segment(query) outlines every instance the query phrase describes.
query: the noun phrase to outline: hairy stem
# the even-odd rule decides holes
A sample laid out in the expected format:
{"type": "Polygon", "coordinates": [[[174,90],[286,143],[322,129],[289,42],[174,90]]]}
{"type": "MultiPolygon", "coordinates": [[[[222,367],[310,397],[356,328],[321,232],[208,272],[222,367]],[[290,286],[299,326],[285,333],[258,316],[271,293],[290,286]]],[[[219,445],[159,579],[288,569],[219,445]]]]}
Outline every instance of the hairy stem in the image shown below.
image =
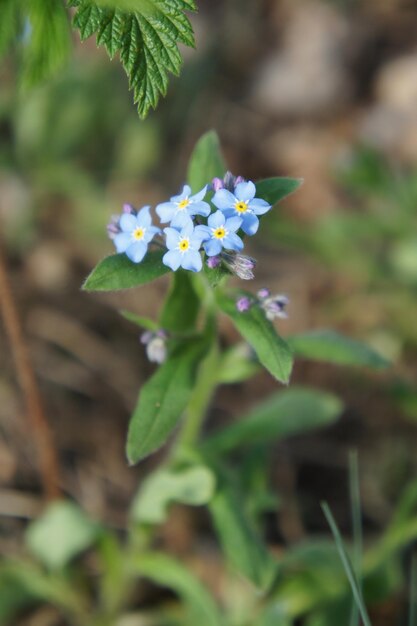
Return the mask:
{"type": "Polygon", "coordinates": [[[60,495],[58,475],[58,463],[51,432],[45,415],[39,390],[31,363],[29,352],[24,337],[16,306],[9,281],[2,241],[0,239],[0,305],[5,327],[9,340],[19,382],[25,398],[28,419],[32,430],[39,461],[40,473],[45,494],[48,499],[57,499],[60,495]]]}

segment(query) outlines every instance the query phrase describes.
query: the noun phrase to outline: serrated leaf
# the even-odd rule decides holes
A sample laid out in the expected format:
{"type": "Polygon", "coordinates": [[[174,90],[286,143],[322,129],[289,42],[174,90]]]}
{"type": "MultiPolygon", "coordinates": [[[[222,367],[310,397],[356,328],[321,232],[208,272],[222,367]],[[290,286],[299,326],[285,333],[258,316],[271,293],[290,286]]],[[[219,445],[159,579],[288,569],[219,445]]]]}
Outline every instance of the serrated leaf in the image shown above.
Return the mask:
{"type": "Polygon", "coordinates": [[[179,470],[165,469],[158,471],[145,480],[132,505],[132,516],[136,521],[149,524],[159,524],[166,520],[169,503],[176,502],[196,506],[206,504],[212,497],[215,486],[215,479],[213,474],[207,467],[200,465],[179,470]]]}
{"type": "Polygon", "coordinates": [[[137,406],[132,416],[129,426],[127,445],[127,456],[130,463],[136,463],[163,445],[179,421],[191,395],[196,377],[198,366],[207,349],[207,337],[182,342],[168,359],[142,387],[137,406]]]}
{"type": "Polygon", "coordinates": [[[231,318],[235,326],[242,336],[252,347],[256,353],[260,362],[276,379],[285,384],[289,382],[289,378],[291,373],[293,360],[291,351],[288,345],[277,333],[274,326],[267,320],[263,311],[259,307],[254,306],[248,311],[242,313],[236,310],[235,300],[223,296],[219,296],[218,301],[219,306],[222,311],[231,318]]]}
{"type": "Polygon", "coordinates": [[[31,552],[43,563],[51,568],[62,568],[74,557],[92,545],[99,533],[99,527],[88,519],[78,507],[70,502],[61,501],[51,504],[44,514],[30,525],[26,534],[26,542],[31,552]]]}
{"type": "Polygon", "coordinates": [[[297,190],[303,183],[303,179],[299,179],[284,177],[274,177],[267,179],[263,179],[256,182],[256,196],[265,200],[270,204],[273,205],[280,201],[297,190]]]}
{"type": "Polygon", "coordinates": [[[190,46],[195,46],[192,25],[183,11],[195,11],[195,4],[189,0],[104,0],[94,2],[90,0],[71,0],[71,5],[77,8],[74,18],[74,25],[79,28],[82,40],[96,33],[97,45],[103,45],[112,59],[118,51],[121,61],[129,80],[129,87],[133,92],[134,99],[141,117],[145,117],[151,108],[155,108],[161,95],[165,95],[168,87],[168,72],[178,76],[182,63],[182,58],[178,49],[178,42],[190,46]]]}
{"type": "Polygon", "coordinates": [[[341,365],[362,366],[374,368],[378,369],[388,367],[391,363],[370,347],[358,341],[345,336],[335,331],[323,329],[290,337],[288,341],[295,355],[304,358],[333,363],[341,365]]]}
{"type": "Polygon", "coordinates": [[[142,553],[138,556],[131,559],[129,564],[134,573],[144,577],[161,586],[171,589],[182,598],[190,613],[189,620],[185,623],[197,624],[201,626],[222,626],[224,622],[216,604],[211,596],[193,573],[181,564],[165,554],[156,552],[142,553]]]}
{"type": "Polygon", "coordinates": [[[164,251],[158,251],[149,252],[141,263],[136,264],[129,260],[125,254],[118,254],[109,256],[102,260],[92,271],[85,281],[82,288],[87,291],[109,291],[126,289],[142,285],[152,281],[166,274],[170,269],[162,263],[162,258],[164,251]]]}
{"type": "Polygon", "coordinates": [[[163,307],[160,318],[160,327],[167,330],[175,332],[192,332],[195,328],[200,306],[200,301],[193,286],[192,277],[191,273],[181,269],[173,274],[171,287],[163,307]]]}
{"type": "Polygon", "coordinates": [[[187,176],[187,180],[193,191],[197,192],[210,182],[213,178],[218,177],[223,178],[226,171],[226,166],[221,152],[219,139],[217,133],[212,130],[203,135],[196,144],[189,161],[187,176]]]}
{"type": "Polygon", "coordinates": [[[248,415],[241,418],[235,423],[206,440],[204,446],[217,452],[226,452],[236,447],[254,444],[273,442],[286,437],[304,433],[333,423],[339,416],[343,408],[341,401],[332,394],[301,387],[293,387],[288,390],[283,390],[273,395],[263,403],[253,409],[248,415]]]}

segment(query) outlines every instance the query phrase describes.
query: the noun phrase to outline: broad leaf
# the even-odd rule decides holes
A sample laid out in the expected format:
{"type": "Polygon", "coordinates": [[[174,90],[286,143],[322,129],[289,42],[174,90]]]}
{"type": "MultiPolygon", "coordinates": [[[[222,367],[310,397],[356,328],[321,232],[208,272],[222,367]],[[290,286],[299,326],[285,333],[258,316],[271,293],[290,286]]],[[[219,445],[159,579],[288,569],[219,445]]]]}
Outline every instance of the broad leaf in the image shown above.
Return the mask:
{"type": "Polygon", "coordinates": [[[94,269],[87,278],[82,289],[89,291],[111,291],[136,287],[152,281],[167,273],[170,269],[162,263],[163,251],[152,251],[147,254],[141,263],[136,264],[129,260],[125,254],[117,254],[109,256],[102,260],[94,269]]]}
{"type": "Polygon", "coordinates": [[[181,417],[191,395],[196,377],[198,366],[207,348],[207,339],[204,337],[194,340],[183,342],[168,359],[143,386],[140,392],[138,403],[130,421],[127,444],[127,457],[131,464],[136,463],[163,445],[181,417]]]}
{"type": "Polygon", "coordinates": [[[107,7],[90,0],[70,0],[70,4],[77,8],[73,24],[78,28],[83,40],[95,34],[98,45],[104,45],[111,59],[119,52],[121,61],[129,80],[129,88],[133,90],[134,98],[140,116],[145,117],[151,108],[155,108],[161,95],[165,95],[168,87],[168,73],[179,74],[182,60],[178,47],[179,42],[189,46],[194,46],[194,37],[191,25],[184,11],[195,10],[194,0],[129,0],[129,5],[124,4],[124,9],[107,7]]]}
{"type": "Polygon", "coordinates": [[[43,563],[51,568],[62,568],[74,557],[91,546],[98,536],[99,527],[88,519],[78,507],[70,502],[61,501],[51,504],[44,514],[30,525],[26,534],[26,542],[31,552],[43,563]]]}
{"type": "Polygon", "coordinates": [[[170,503],[175,502],[196,506],[206,504],[212,497],[215,485],[214,474],[206,467],[201,465],[178,470],[164,469],[152,474],[145,480],[132,505],[132,517],[139,522],[153,524],[163,523],[167,516],[167,510],[170,503]]]}
{"type": "Polygon", "coordinates": [[[191,156],[188,167],[187,178],[189,184],[195,193],[211,182],[214,177],[223,178],[226,171],[226,166],[221,152],[219,140],[215,131],[209,131],[200,138],[195,147],[191,156]]]}
{"type": "Polygon", "coordinates": [[[211,596],[193,573],[172,558],[162,553],[154,552],[150,553],[143,553],[130,560],[130,566],[133,572],[150,580],[156,584],[173,590],[182,598],[190,613],[190,623],[197,624],[201,626],[223,626],[223,621],[217,606],[211,596]]]}
{"type": "Polygon", "coordinates": [[[181,332],[188,332],[194,330],[196,325],[200,304],[199,299],[193,285],[193,276],[189,271],[179,270],[173,273],[171,287],[163,307],[160,318],[160,327],[170,331],[181,332]]]}
{"type": "Polygon", "coordinates": [[[307,432],[333,423],[341,414],[343,406],[339,399],[332,394],[300,387],[293,387],[288,390],[283,390],[273,395],[266,401],[253,409],[248,415],[241,418],[232,425],[215,434],[205,442],[205,446],[217,452],[224,452],[239,446],[272,442],[286,437],[307,432]]]}
{"type": "Polygon", "coordinates": [[[388,367],[390,363],[371,348],[361,342],[354,340],[334,331],[324,329],[298,335],[288,338],[288,342],[296,356],[320,361],[324,361],[341,365],[364,366],[375,368],[381,368],[388,367]]]}
{"type": "Polygon", "coordinates": [[[242,313],[237,311],[234,300],[221,296],[217,300],[222,311],[230,317],[237,329],[243,337],[252,347],[256,353],[261,364],[278,380],[284,383],[288,383],[291,372],[293,360],[291,351],[287,344],[277,333],[274,326],[267,320],[263,311],[259,307],[254,306],[248,311],[242,313]]]}
{"type": "Polygon", "coordinates": [[[263,179],[256,182],[256,196],[265,200],[270,204],[273,205],[294,192],[303,184],[303,179],[298,179],[282,177],[273,177],[275,178],[263,179]]]}

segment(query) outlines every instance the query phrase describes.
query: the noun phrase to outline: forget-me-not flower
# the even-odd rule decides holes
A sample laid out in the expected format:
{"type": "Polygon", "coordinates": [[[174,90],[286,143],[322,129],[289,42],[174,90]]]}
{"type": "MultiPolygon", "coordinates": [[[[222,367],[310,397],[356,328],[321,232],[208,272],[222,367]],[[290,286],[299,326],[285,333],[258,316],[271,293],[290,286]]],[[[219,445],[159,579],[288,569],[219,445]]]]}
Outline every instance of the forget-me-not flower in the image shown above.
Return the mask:
{"type": "Polygon", "coordinates": [[[156,206],[156,211],[162,223],[170,222],[172,227],[177,228],[183,228],[187,223],[192,221],[191,218],[195,215],[200,215],[206,217],[210,214],[210,207],[208,203],[203,201],[207,191],[207,185],[197,194],[191,195],[191,187],[185,184],[180,195],[171,197],[169,202],[165,202],[156,206]]]}
{"type": "Polygon", "coordinates": [[[242,223],[242,219],[238,217],[232,217],[227,219],[224,213],[219,210],[209,216],[208,221],[208,226],[200,225],[196,227],[195,231],[205,233],[206,235],[206,240],[203,245],[207,256],[211,257],[219,254],[224,249],[239,251],[243,249],[243,242],[236,232],[240,227],[242,223]]]}
{"type": "Polygon", "coordinates": [[[249,235],[253,235],[257,232],[259,225],[259,221],[257,216],[265,213],[272,207],[265,200],[255,197],[256,192],[256,188],[253,182],[248,181],[246,182],[239,182],[236,186],[233,193],[226,189],[219,189],[214,195],[212,201],[214,205],[222,211],[228,218],[233,216],[242,218],[242,223],[241,227],[244,232],[249,235]]]}
{"type": "Polygon", "coordinates": [[[152,220],[149,212],[150,206],[145,206],[135,214],[126,212],[121,215],[118,225],[120,229],[119,233],[114,235],[113,240],[118,253],[126,253],[129,259],[135,263],[140,263],[147,252],[148,245],[156,233],[160,232],[159,228],[152,226],[152,220]]]}
{"type": "Polygon", "coordinates": [[[202,262],[201,255],[199,251],[203,240],[208,236],[204,231],[195,229],[191,219],[181,230],[170,227],[163,229],[166,236],[166,243],[168,250],[163,257],[162,262],[175,272],[179,267],[196,272],[202,270],[202,262]]]}

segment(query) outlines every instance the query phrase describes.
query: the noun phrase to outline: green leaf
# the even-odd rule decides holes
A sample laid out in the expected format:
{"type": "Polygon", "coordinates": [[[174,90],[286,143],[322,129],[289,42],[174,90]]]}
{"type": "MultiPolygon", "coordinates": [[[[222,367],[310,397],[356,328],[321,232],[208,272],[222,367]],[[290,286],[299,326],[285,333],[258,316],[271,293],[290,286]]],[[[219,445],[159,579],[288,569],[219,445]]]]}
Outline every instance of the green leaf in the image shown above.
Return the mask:
{"type": "Polygon", "coordinates": [[[23,65],[22,82],[24,87],[32,87],[60,70],[68,57],[71,43],[69,23],[65,7],[61,0],[32,0],[26,3],[27,19],[30,26],[30,32],[27,39],[23,41],[23,65]]]}
{"type": "Polygon", "coordinates": [[[136,264],[129,260],[125,254],[118,254],[109,256],[102,260],[94,269],[87,278],[82,289],[89,291],[110,291],[130,288],[139,286],[152,281],[167,273],[170,269],[162,263],[162,258],[164,251],[153,251],[148,253],[140,264],[136,264]]]}
{"type": "Polygon", "coordinates": [[[134,313],[130,312],[126,310],[123,310],[118,312],[127,320],[140,327],[152,331],[156,331],[159,329],[159,325],[154,321],[150,319],[143,316],[140,316],[134,313]]]}
{"type": "Polygon", "coordinates": [[[215,131],[209,131],[200,138],[195,147],[191,156],[188,167],[187,178],[189,184],[194,192],[201,190],[206,185],[215,177],[223,178],[226,171],[226,166],[222,155],[218,136],[215,131]]]}
{"type": "Polygon", "coordinates": [[[332,424],[340,415],[343,409],[341,401],[332,394],[301,387],[293,387],[288,390],[283,390],[273,395],[266,401],[253,409],[248,415],[241,418],[235,423],[207,439],[204,445],[209,449],[218,452],[225,452],[239,446],[273,442],[279,439],[303,433],[332,424]]]}
{"type": "Polygon", "coordinates": [[[254,358],[249,347],[246,343],[240,343],[228,349],[222,354],[217,371],[217,379],[220,384],[230,384],[244,381],[251,377],[260,371],[260,367],[258,362],[254,358]]]}
{"type": "Polygon", "coordinates": [[[58,569],[63,567],[73,558],[91,546],[97,538],[99,533],[99,527],[88,519],[78,507],[70,502],[60,501],[50,505],[44,514],[30,525],[26,534],[26,542],[30,550],[42,563],[53,569],[58,569]]]}
{"type": "Polygon", "coordinates": [[[171,287],[163,307],[160,318],[160,327],[173,332],[188,332],[195,329],[200,306],[200,301],[193,286],[192,276],[189,271],[179,270],[173,273],[171,287]]]}
{"type": "Polygon", "coordinates": [[[70,0],[70,4],[77,8],[73,24],[78,28],[83,40],[95,34],[98,45],[104,45],[111,59],[119,52],[121,62],[129,80],[129,87],[133,92],[139,115],[144,119],[151,108],[156,108],[161,95],[166,95],[168,84],[168,73],[179,74],[182,60],[178,47],[179,42],[189,46],[194,46],[194,37],[192,27],[184,12],[195,10],[194,0],[130,0],[128,8],[123,9],[107,6],[102,6],[91,0],[70,0]]]}
{"type": "Polygon", "coordinates": [[[349,338],[332,330],[323,329],[290,337],[287,340],[295,355],[304,358],[333,363],[341,365],[364,366],[377,369],[388,367],[390,363],[371,348],[363,343],[349,338]]]}
{"type": "Polygon", "coordinates": [[[240,572],[258,587],[266,590],[270,585],[276,572],[276,564],[245,516],[243,503],[241,501],[239,492],[223,472],[218,475],[219,486],[215,495],[210,502],[209,507],[212,517],[224,551],[228,560],[234,569],[240,572]]]}
{"type": "Polygon", "coordinates": [[[181,417],[191,395],[197,372],[198,366],[207,348],[207,337],[182,342],[168,359],[142,387],[137,406],[132,416],[129,427],[127,445],[127,457],[131,464],[136,463],[163,445],[181,417]]]}
{"type": "Polygon", "coordinates": [[[154,552],[152,553],[144,553],[130,560],[130,565],[134,572],[150,580],[158,585],[171,589],[181,597],[187,606],[190,613],[190,622],[202,626],[222,626],[223,620],[213,599],[193,573],[172,558],[162,553],[154,552]]]}
{"type": "Polygon", "coordinates": [[[227,298],[219,295],[218,302],[221,310],[232,319],[235,326],[242,336],[252,347],[255,351],[260,362],[277,380],[284,383],[288,383],[292,368],[293,359],[290,349],[287,344],[277,333],[273,325],[266,318],[263,311],[259,307],[253,306],[249,311],[242,313],[237,311],[234,299],[227,298]]]}
{"type": "Polygon", "coordinates": [[[158,524],[166,521],[168,505],[172,502],[178,502],[195,506],[204,505],[211,499],[215,486],[215,479],[213,474],[206,466],[196,466],[180,470],[166,469],[158,471],[145,480],[132,505],[132,516],[136,521],[151,524],[158,524]]]}
{"type": "Polygon", "coordinates": [[[265,200],[270,204],[274,205],[297,190],[303,183],[303,179],[298,179],[283,177],[273,177],[275,178],[263,179],[256,182],[256,196],[265,200]]]}
{"type": "Polygon", "coordinates": [[[18,34],[19,22],[19,3],[15,0],[3,0],[0,4],[0,56],[3,56],[6,52],[9,46],[18,34]]]}

